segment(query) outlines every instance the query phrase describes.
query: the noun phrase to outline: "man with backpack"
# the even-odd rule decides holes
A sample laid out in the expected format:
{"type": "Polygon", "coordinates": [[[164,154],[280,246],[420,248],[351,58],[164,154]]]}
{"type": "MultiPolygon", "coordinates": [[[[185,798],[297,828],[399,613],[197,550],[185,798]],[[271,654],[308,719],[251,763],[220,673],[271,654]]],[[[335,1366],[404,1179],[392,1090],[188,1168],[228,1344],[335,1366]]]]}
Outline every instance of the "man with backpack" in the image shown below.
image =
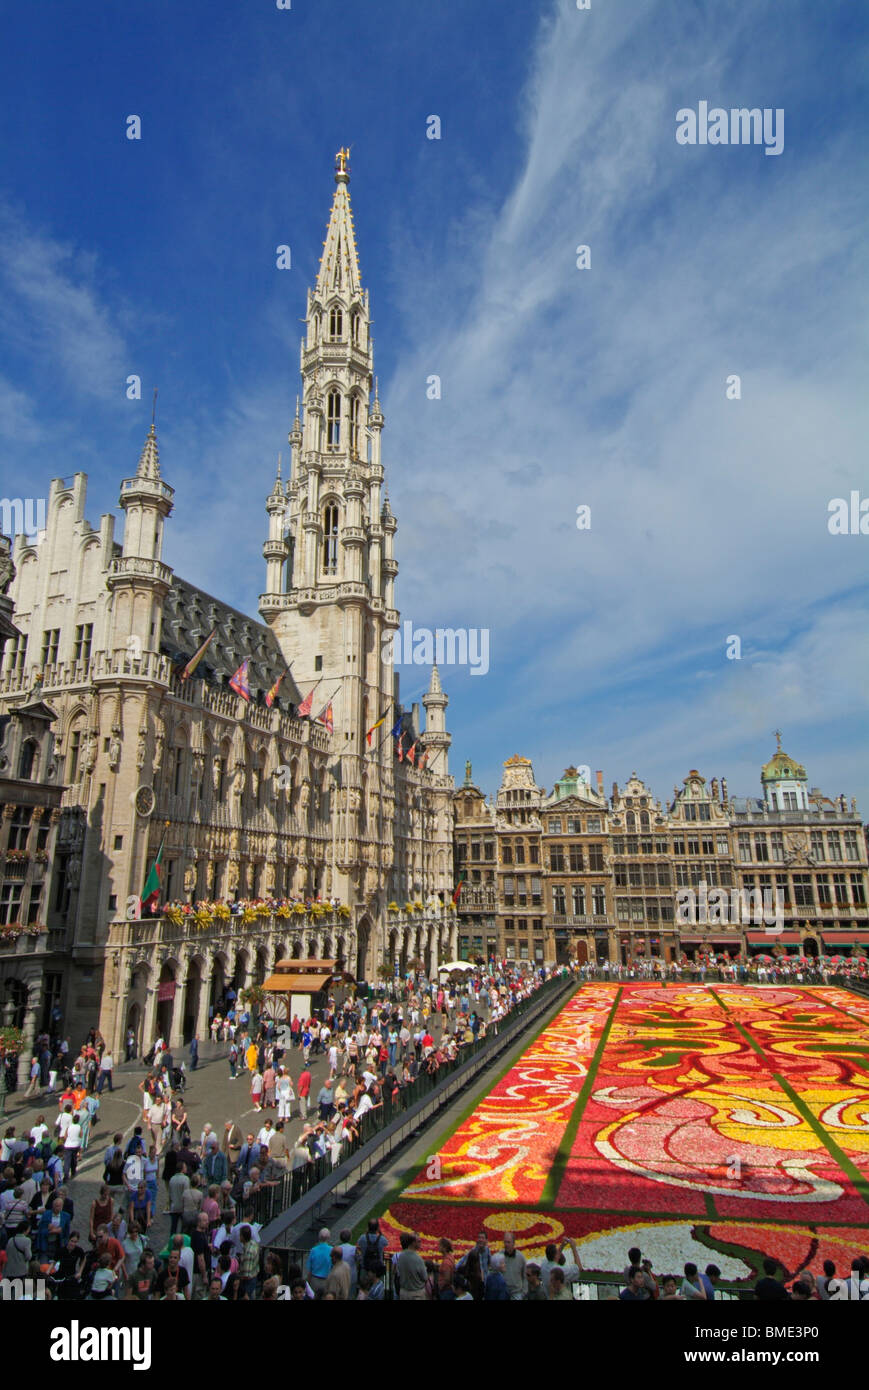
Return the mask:
{"type": "Polygon", "coordinates": [[[388,1244],[386,1237],[381,1233],[378,1219],[371,1219],[368,1224],[368,1230],[361,1238],[356,1247],[356,1257],[357,1271],[371,1274],[376,1280],[382,1278],[385,1272],[385,1254],[388,1244]]]}

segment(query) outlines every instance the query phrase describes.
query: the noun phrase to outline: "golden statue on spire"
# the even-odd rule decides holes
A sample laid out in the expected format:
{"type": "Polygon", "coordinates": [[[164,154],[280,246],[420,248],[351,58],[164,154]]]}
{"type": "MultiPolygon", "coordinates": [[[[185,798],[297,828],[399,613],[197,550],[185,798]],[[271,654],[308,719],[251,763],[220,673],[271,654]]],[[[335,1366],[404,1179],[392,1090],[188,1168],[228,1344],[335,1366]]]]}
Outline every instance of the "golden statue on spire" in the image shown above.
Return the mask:
{"type": "Polygon", "coordinates": [[[342,147],[337,153],[335,157],[336,165],[336,172],[341,173],[347,173],[350,156],[350,149],[342,147]]]}

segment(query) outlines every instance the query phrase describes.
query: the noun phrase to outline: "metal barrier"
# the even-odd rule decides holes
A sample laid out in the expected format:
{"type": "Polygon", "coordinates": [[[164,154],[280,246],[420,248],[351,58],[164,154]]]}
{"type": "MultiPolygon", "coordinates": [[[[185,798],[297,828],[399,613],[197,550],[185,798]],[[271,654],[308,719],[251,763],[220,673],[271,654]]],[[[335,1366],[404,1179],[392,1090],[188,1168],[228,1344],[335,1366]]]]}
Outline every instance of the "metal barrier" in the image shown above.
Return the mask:
{"type": "Polygon", "coordinates": [[[572,974],[564,974],[549,979],[529,999],[521,1000],[484,1040],[464,1047],[455,1062],[442,1065],[434,1075],[424,1074],[399,1092],[395,1102],[384,1095],[383,1107],[362,1116],[359,1145],[334,1167],[328,1157],[287,1173],[277,1184],[262,1189],[242,1204],[242,1219],[261,1222],[265,1228],[260,1235],[263,1246],[284,1247],[293,1228],[306,1218],[315,1221],[318,1212],[337,1197],[344,1196],[391,1153],[425,1125],[430,1118],[515,1041],[529,1022],[575,991],[577,982],[572,974]]]}

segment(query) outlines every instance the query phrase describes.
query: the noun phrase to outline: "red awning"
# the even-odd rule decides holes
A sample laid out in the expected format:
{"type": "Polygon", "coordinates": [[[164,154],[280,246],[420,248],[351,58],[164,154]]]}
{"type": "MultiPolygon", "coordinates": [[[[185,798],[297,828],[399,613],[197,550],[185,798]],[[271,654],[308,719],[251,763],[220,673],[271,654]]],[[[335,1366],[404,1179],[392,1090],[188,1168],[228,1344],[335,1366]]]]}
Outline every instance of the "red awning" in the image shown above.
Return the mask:
{"type": "Polygon", "coordinates": [[[824,944],[834,948],[838,944],[869,944],[869,932],[858,932],[836,931],[828,934],[826,932],[822,933],[823,940],[824,944]]]}
{"type": "Polygon", "coordinates": [[[779,933],[757,932],[746,932],[746,941],[752,945],[765,945],[770,949],[778,944],[800,944],[803,939],[799,933],[783,931],[779,933]]]}

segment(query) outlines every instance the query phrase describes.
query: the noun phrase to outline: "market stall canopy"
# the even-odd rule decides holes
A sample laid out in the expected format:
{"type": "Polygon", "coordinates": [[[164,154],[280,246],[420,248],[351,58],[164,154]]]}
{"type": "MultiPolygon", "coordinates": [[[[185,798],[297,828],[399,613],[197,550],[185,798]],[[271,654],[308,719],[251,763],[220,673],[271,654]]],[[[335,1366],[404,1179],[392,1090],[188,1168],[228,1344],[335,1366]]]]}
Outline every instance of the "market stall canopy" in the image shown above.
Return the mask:
{"type": "Polygon", "coordinates": [[[291,994],[316,994],[328,985],[337,968],[337,961],[303,960],[283,960],[276,963],[275,970],[264,982],[262,988],[268,993],[291,994]]]}

